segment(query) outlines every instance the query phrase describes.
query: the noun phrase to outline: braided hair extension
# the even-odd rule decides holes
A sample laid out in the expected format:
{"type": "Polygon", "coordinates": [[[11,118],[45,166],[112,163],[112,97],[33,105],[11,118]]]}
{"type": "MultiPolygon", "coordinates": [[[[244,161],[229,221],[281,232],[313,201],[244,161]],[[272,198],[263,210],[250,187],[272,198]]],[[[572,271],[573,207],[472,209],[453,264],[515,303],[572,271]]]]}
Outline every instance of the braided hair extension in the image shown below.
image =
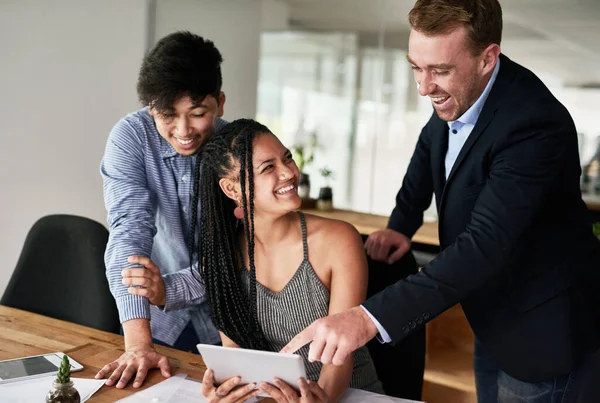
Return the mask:
{"type": "MultiPolygon", "coordinates": [[[[194,256],[194,252],[196,249],[196,238],[195,240],[197,221],[197,216],[199,196],[200,168],[201,163],[199,152],[196,156],[193,179],[193,192],[192,201],[190,207],[191,213],[191,217],[188,249],[189,253],[190,269],[192,274],[198,281],[202,280],[194,275],[198,274],[193,268],[194,256]]],[[[200,249],[198,252],[198,260],[202,256],[200,249]]]]}
{"type": "Polygon", "coordinates": [[[253,158],[253,140],[258,133],[255,131],[245,137],[246,155],[241,157],[240,162],[240,181],[244,214],[244,227],[246,230],[247,248],[249,257],[250,271],[250,282],[253,286],[250,287],[251,317],[257,319],[251,322],[254,326],[251,330],[258,338],[262,336],[262,331],[258,323],[256,288],[256,270],[254,256],[255,243],[254,242],[254,179],[252,162],[253,158]],[[246,192],[246,172],[247,174],[248,190],[246,192]],[[248,197],[245,196],[248,192],[248,197]]]}
{"type": "Polygon", "coordinates": [[[263,125],[250,119],[238,119],[228,124],[206,142],[201,151],[202,175],[200,184],[201,220],[199,253],[202,257],[202,273],[211,307],[212,318],[216,327],[241,347],[262,350],[271,350],[269,344],[265,338],[258,321],[256,295],[256,269],[254,259],[254,179],[252,165],[252,150],[254,140],[259,133],[270,133],[269,129],[263,125]],[[220,188],[219,181],[222,177],[232,177],[239,178],[241,187],[244,216],[243,221],[249,259],[250,273],[249,295],[245,292],[240,273],[245,269],[239,243],[241,237],[233,211],[236,205],[220,188]],[[234,171],[239,167],[239,172],[234,171]]]}

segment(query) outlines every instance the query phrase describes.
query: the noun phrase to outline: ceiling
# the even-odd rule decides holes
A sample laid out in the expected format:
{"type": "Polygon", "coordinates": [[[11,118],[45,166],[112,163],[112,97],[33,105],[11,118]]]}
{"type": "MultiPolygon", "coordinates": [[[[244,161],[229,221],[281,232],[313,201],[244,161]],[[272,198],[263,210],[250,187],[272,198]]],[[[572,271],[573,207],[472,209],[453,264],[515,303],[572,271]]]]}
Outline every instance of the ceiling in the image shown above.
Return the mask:
{"type": "MultiPolygon", "coordinates": [[[[529,68],[547,80],[566,86],[600,88],[600,0],[500,0],[503,9],[504,25],[502,48],[503,52],[513,59],[529,68]]],[[[366,37],[378,38],[382,25],[385,33],[384,43],[402,42],[405,47],[409,28],[406,17],[415,1],[410,0],[280,0],[290,6],[290,24],[293,28],[323,31],[357,32],[366,37]]]]}

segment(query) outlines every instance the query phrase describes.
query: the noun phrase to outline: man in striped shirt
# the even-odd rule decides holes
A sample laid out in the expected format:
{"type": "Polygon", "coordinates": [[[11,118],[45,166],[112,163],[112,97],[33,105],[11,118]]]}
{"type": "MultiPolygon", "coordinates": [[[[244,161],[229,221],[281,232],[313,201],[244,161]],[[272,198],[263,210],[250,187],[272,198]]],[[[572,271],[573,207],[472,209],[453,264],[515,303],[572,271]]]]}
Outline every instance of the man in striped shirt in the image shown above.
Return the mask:
{"type": "Polygon", "coordinates": [[[202,284],[197,273],[197,245],[191,223],[199,218],[197,184],[200,172],[197,153],[209,136],[226,123],[222,119],[225,96],[221,89],[221,54],[212,42],[188,32],[178,32],[162,38],[144,59],[138,78],[137,91],[144,108],[121,119],[111,131],[101,165],[110,236],[105,255],[106,271],[111,291],[115,297],[125,338],[125,353],[117,360],[103,367],[96,378],[111,374],[106,384],[122,388],[135,376],[133,387],[140,387],[149,369],[158,367],[165,378],[171,375],[167,358],[155,352],[153,342],[193,351],[197,342],[218,344],[220,336],[211,322],[202,284]],[[182,286],[186,281],[200,284],[187,292],[191,288],[182,286]],[[153,288],[146,287],[150,282],[161,285],[153,288]]]}

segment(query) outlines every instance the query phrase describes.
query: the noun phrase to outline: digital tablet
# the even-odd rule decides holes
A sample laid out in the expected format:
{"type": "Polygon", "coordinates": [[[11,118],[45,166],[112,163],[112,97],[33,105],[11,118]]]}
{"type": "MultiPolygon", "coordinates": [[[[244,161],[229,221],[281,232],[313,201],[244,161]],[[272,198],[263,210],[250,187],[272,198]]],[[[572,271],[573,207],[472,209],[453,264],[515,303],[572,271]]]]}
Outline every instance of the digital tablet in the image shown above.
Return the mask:
{"type": "Polygon", "coordinates": [[[302,357],[298,355],[238,348],[226,347],[202,344],[198,344],[197,347],[206,366],[214,372],[215,381],[218,385],[230,378],[237,376],[241,376],[241,384],[266,382],[272,384],[275,378],[279,378],[298,391],[297,381],[300,377],[307,378],[302,357]]]}
{"type": "MultiPolygon", "coordinates": [[[[0,361],[0,384],[10,382],[20,381],[48,375],[56,374],[59,370],[64,353],[58,352],[35,356],[25,357],[8,360],[0,361]]],[[[81,371],[83,366],[69,357],[72,372],[81,371]]]]}

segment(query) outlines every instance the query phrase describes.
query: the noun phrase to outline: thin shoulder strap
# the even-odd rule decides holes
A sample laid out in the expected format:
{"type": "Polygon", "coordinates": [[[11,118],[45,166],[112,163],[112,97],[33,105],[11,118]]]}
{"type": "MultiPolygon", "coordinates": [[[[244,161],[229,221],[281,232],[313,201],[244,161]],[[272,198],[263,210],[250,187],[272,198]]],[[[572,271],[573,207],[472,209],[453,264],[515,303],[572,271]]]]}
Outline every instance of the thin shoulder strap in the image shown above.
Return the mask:
{"type": "Polygon", "coordinates": [[[298,211],[299,217],[300,215],[301,224],[302,236],[303,248],[304,260],[308,262],[308,252],[307,233],[306,220],[303,212],[302,211],[298,211]]]}

